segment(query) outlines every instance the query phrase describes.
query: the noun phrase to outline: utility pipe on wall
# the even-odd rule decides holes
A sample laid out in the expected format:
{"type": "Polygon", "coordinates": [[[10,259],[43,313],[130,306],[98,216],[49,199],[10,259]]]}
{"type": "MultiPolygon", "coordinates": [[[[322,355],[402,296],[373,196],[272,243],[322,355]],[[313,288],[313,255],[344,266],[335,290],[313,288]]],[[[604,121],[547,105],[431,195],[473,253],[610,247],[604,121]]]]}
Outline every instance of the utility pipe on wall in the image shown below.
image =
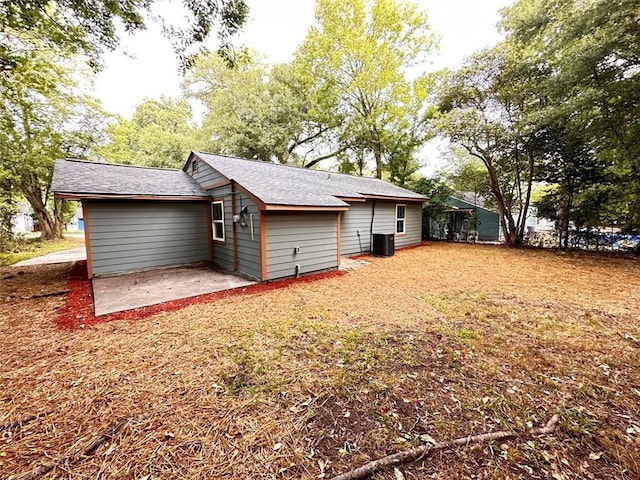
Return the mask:
{"type": "Polygon", "coordinates": [[[372,203],[371,219],[370,228],[370,253],[373,249],[372,245],[373,237],[373,232],[374,220],[375,214],[376,200],[373,200],[372,203]]]}

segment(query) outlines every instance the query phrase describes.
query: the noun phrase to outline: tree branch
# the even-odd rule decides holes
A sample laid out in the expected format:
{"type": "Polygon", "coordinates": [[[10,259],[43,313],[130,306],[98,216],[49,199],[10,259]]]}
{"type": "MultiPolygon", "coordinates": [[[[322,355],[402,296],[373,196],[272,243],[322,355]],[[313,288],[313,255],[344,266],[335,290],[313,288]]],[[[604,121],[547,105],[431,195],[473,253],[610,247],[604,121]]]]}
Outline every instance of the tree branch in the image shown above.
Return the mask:
{"type": "Polygon", "coordinates": [[[291,154],[295,148],[308,142],[314,140],[319,137],[324,133],[332,128],[330,125],[325,127],[321,128],[315,133],[301,140],[294,140],[291,145],[288,149],[288,153],[291,154]]]}
{"type": "Polygon", "coordinates": [[[311,161],[305,165],[304,164],[304,168],[310,168],[312,167],[321,161],[328,159],[337,155],[347,150],[349,148],[345,146],[333,152],[316,158],[311,161]]]}
{"type": "Polygon", "coordinates": [[[368,477],[377,471],[386,468],[394,466],[417,461],[426,457],[435,451],[473,444],[524,436],[528,437],[540,435],[547,435],[553,433],[559,420],[558,414],[554,414],[544,427],[531,429],[524,433],[520,433],[513,431],[501,431],[476,435],[460,438],[450,441],[424,445],[375,460],[368,463],[363,466],[334,477],[330,480],[360,480],[368,477]]]}

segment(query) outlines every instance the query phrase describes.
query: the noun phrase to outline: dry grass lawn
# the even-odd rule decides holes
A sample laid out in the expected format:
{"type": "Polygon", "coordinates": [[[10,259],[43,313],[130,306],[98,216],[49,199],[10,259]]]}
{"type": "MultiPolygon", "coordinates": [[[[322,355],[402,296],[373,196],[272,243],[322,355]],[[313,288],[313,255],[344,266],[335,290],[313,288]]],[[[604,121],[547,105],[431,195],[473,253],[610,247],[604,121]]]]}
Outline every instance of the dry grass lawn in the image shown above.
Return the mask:
{"type": "MultiPolygon", "coordinates": [[[[56,331],[53,320],[65,297],[29,297],[64,289],[69,265],[0,269],[2,281],[0,316],[0,479],[22,474],[44,464],[57,464],[45,477],[74,479],[327,478],[372,459],[420,444],[428,435],[438,441],[479,433],[541,425],[555,413],[560,415],[559,430],[552,436],[483,444],[442,452],[401,469],[407,479],[422,478],[640,478],[640,263],[638,259],[469,245],[433,244],[397,253],[395,257],[371,259],[371,264],[343,276],[248,296],[237,296],[133,322],[119,321],[74,331],[56,331]],[[133,419],[89,455],[81,455],[88,443],[125,418],[133,419]]],[[[375,478],[394,479],[394,472],[382,472],[375,478]]]]}

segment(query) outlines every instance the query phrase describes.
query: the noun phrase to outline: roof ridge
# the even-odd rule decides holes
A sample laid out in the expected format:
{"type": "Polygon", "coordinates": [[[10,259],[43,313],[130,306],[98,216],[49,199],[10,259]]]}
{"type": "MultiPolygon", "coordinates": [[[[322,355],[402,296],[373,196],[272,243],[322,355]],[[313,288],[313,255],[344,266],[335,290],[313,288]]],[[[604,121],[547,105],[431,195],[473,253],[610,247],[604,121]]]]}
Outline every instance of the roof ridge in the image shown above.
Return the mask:
{"type": "Polygon", "coordinates": [[[92,164],[97,165],[105,165],[126,167],[133,168],[168,171],[183,171],[180,167],[180,169],[176,168],[156,167],[140,165],[125,164],[112,162],[107,162],[87,160],[78,159],[70,158],[64,158],[59,160],[78,163],[92,164]]]}
{"type": "Polygon", "coordinates": [[[352,178],[361,178],[369,180],[374,180],[393,185],[395,185],[376,177],[371,177],[367,176],[350,174],[328,170],[314,169],[306,167],[270,162],[266,162],[261,160],[249,159],[233,156],[200,151],[195,151],[194,154],[202,154],[215,156],[237,160],[281,167],[286,167],[303,171],[326,173],[344,176],[352,178]]]}

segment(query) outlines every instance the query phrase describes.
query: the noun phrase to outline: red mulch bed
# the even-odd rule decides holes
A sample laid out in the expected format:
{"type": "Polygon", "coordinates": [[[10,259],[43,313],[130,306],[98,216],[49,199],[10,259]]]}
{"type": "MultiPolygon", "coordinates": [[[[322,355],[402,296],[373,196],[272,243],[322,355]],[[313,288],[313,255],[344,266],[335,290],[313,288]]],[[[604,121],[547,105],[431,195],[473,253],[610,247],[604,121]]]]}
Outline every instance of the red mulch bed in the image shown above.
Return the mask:
{"type": "Polygon", "coordinates": [[[255,284],[247,287],[243,287],[165,302],[159,304],[95,317],[94,310],[93,294],[91,282],[88,278],[86,261],[75,262],[70,271],[67,286],[68,291],[66,303],[59,310],[54,322],[57,328],[64,330],[72,330],[117,320],[140,320],[159,313],[176,311],[188,306],[206,303],[236,295],[247,294],[258,294],[284,288],[296,283],[309,283],[324,279],[346,275],[345,271],[337,270],[312,274],[297,278],[291,278],[269,282],[255,284]]]}

